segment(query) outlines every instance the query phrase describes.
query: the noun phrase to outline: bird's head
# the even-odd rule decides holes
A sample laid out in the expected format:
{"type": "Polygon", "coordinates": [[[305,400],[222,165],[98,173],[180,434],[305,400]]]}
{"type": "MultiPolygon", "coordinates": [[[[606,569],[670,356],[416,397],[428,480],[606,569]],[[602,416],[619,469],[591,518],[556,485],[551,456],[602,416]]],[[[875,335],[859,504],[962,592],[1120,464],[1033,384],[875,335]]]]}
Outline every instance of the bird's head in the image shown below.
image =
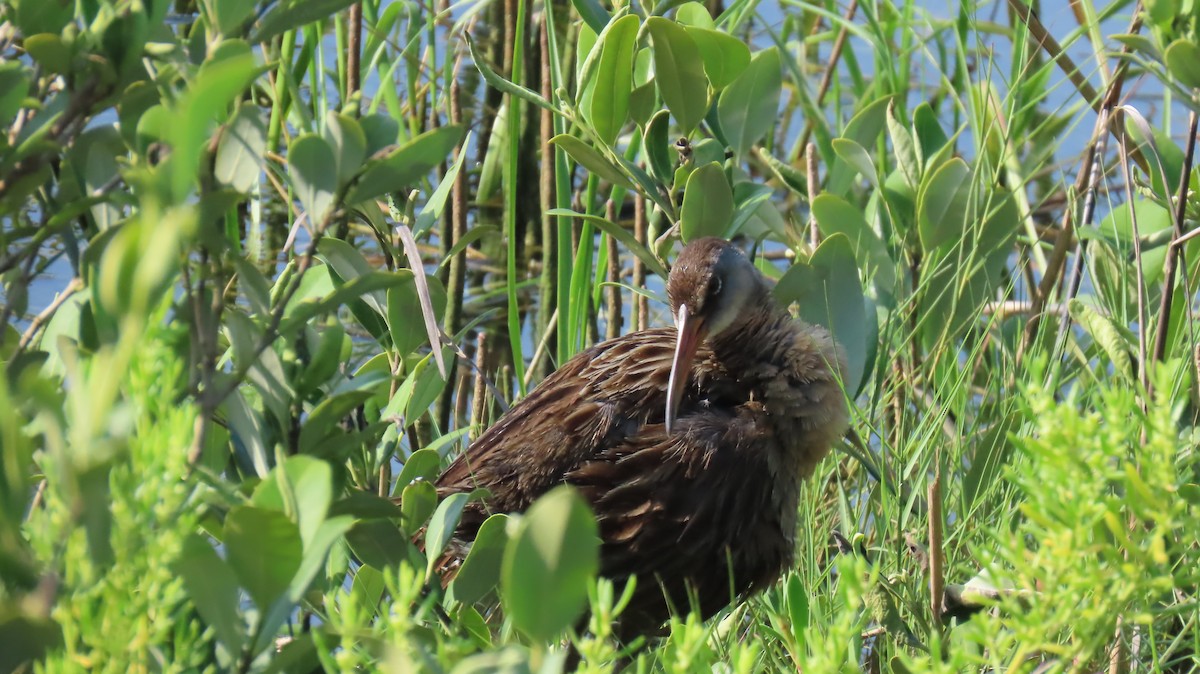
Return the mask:
{"type": "Polygon", "coordinates": [[[677,342],[669,380],[665,421],[667,433],[671,432],[696,350],[700,343],[722,333],[740,323],[743,312],[758,308],[765,288],[763,277],[737,247],[721,239],[707,237],[692,241],[682,251],[671,270],[667,283],[667,293],[677,331],[677,342]]]}

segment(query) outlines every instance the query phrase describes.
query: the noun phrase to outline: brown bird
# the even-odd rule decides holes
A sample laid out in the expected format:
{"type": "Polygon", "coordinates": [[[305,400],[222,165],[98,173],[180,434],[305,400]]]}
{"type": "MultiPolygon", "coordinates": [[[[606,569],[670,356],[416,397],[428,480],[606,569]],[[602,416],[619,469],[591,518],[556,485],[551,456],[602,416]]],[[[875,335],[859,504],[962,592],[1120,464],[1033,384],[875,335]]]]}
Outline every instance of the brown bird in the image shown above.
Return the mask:
{"type": "Polygon", "coordinates": [[[670,273],[666,288],[676,328],[648,329],[601,343],[569,360],[489,429],[447,468],[437,482],[439,496],[486,487],[492,495],[484,502],[472,502],[464,512],[455,537],[469,543],[490,513],[523,511],[538,497],[563,482],[578,487],[599,520],[601,573],[622,585],[631,574],[638,578],[635,594],[616,629],[621,638],[657,632],[671,613],[694,605],[706,619],[732,601],[769,587],[793,561],[800,484],[847,429],[847,409],[837,373],[845,371],[843,352],[825,329],[798,322],[773,302],[768,282],[735,246],[715,238],[702,238],[685,246],[670,273]]]}

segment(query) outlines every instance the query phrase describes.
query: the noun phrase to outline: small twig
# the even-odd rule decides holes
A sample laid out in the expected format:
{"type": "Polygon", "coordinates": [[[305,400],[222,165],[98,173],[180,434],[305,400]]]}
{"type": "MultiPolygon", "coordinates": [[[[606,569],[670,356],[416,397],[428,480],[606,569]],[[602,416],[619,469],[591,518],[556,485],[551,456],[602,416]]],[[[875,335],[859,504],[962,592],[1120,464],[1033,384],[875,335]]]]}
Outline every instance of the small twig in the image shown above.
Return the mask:
{"type": "MultiPolygon", "coordinates": [[[[647,242],[647,218],[644,199],[639,196],[634,197],[634,228],[635,238],[640,245],[645,246],[647,242]]],[[[646,329],[648,325],[648,299],[643,295],[639,293],[635,297],[636,307],[633,329],[638,330],[646,329]]],[[[646,277],[645,266],[640,257],[634,256],[631,285],[636,288],[644,288],[646,277]]]]}
{"type": "Polygon", "coordinates": [[[23,351],[32,341],[43,326],[50,320],[61,305],[76,292],[84,287],[81,278],[74,277],[52,303],[31,320],[30,324],[19,340],[16,350],[10,359],[10,365],[15,361],[15,357],[23,351]]]}
{"type": "Polygon", "coordinates": [[[812,210],[812,205],[819,189],[819,179],[815,144],[810,142],[805,147],[805,162],[809,209],[808,229],[809,233],[809,242],[811,247],[814,251],[820,243],[820,234],[817,222],[812,210]]]}
{"type": "MultiPolygon", "coordinates": [[[[1149,370],[1147,359],[1146,321],[1148,317],[1146,303],[1146,285],[1144,275],[1140,230],[1136,211],[1129,167],[1130,154],[1128,150],[1128,134],[1121,133],[1119,137],[1118,149],[1120,157],[1120,165],[1127,188],[1126,200],[1131,224],[1134,254],[1134,267],[1136,282],[1136,301],[1137,321],[1139,326],[1138,335],[1138,366],[1143,392],[1149,391],[1149,370]]],[[[1123,124],[1123,115],[1114,115],[1110,122],[1123,124]]],[[[1142,402],[1143,412],[1147,407],[1149,401],[1143,397],[1142,402]]]]}
{"type": "MultiPolygon", "coordinates": [[[[1108,84],[1090,140],[1074,186],[1075,192],[1084,196],[1084,206],[1079,222],[1082,226],[1090,225],[1094,211],[1094,196],[1100,175],[1099,169],[1107,139],[1108,114],[1120,98],[1130,59],[1122,58],[1108,84]]],[[[1073,209],[1064,208],[1059,235],[1033,299],[1040,309],[1050,298],[1065,266],[1066,257],[1074,240],[1075,222],[1073,209]]],[[[1077,294],[1082,275],[1086,242],[1079,240],[1066,294],[1061,298],[1068,301],[1077,294]]],[[[1041,310],[1033,312],[1027,324],[1015,359],[1020,363],[1038,331],[1041,310]]],[[[1139,1],[1126,33],[1133,34],[1140,32],[1142,17],[1139,1]]],[[[1059,344],[1064,338],[1069,319],[1065,314],[1059,325],[1059,344]]],[[[1127,45],[1122,48],[1123,57],[1131,53],[1131,48],[1127,45]]]]}
{"type": "Polygon", "coordinates": [[[943,613],[944,565],[942,503],[940,450],[934,460],[939,464],[935,466],[934,475],[928,490],[929,516],[929,580],[931,613],[933,621],[940,627],[943,613]]]}
{"type": "MultiPolygon", "coordinates": [[[[816,106],[822,105],[832,82],[832,78],[840,60],[848,35],[847,25],[852,22],[857,10],[858,0],[851,0],[844,17],[844,23],[835,39],[828,62],[819,85],[816,100],[816,106]]],[[[807,147],[816,122],[809,118],[801,135],[799,142],[796,147],[807,147]]]]}
{"type": "Polygon", "coordinates": [[[476,440],[484,424],[484,418],[486,406],[487,384],[486,370],[488,351],[488,340],[486,332],[482,331],[478,334],[475,360],[476,368],[470,424],[470,442],[476,440]]]}
{"type": "MultiPolygon", "coordinates": [[[[524,385],[528,389],[531,384],[537,366],[545,355],[551,342],[554,338],[556,332],[558,319],[558,310],[556,306],[549,319],[545,330],[535,349],[524,377],[524,385]]],[[[480,368],[480,375],[482,375],[482,368],[480,368]]]]}
{"type": "MultiPolygon", "coordinates": [[[[1071,207],[1064,209],[1060,235],[1051,254],[1037,292],[1033,296],[1034,307],[1016,354],[1016,363],[1020,363],[1036,336],[1045,304],[1051,296],[1065,265],[1065,260],[1078,226],[1091,226],[1095,204],[1095,192],[1101,176],[1101,163],[1108,135],[1103,129],[1107,126],[1108,108],[1104,108],[1098,116],[1084,164],[1077,177],[1075,189],[1083,192],[1083,206],[1077,227],[1071,207]]],[[[1087,239],[1078,239],[1075,256],[1062,300],[1066,303],[1077,294],[1081,281],[1087,243],[1087,239]]],[[[1070,321],[1069,314],[1063,313],[1058,328],[1058,345],[1065,342],[1070,321]]]]}
{"type": "Polygon", "coordinates": [[[1060,68],[1087,102],[1099,113],[1101,107],[1101,101],[1097,93],[1077,66],[1054,37],[1047,30],[1030,8],[1018,0],[1009,0],[1009,6],[1027,28],[1037,42],[1038,46],[1042,48],[1060,68]]]}
{"type": "MultiPolygon", "coordinates": [[[[607,242],[608,263],[606,272],[609,285],[607,289],[606,316],[606,339],[614,339],[620,335],[623,322],[622,315],[622,303],[620,281],[621,277],[620,254],[616,239],[611,236],[606,236],[607,242]]],[[[611,222],[615,220],[615,205],[610,198],[606,205],[606,218],[611,222]]]]}
{"type": "MultiPolygon", "coordinates": [[[[80,91],[70,99],[60,118],[51,125],[45,136],[42,146],[56,148],[69,145],[69,141],[63,140],[82,130],[94,104],[106,98],[110,92],[108,84],[101,88],[101,78],[90,78],[80,91]]],[[[11,169],[0,177],[0,202],[4,199],[13,185],[20,183],[23,178],[36,172],[57,154],[58,149],[37,152],[25,157],[13,164],[11,169]]]]}
{"type": "MultiPolygon", "coordinates": [[[[1174,294],[1175,276],[1184,248],[1174,242],[1169,248],[1165,264],[1163,289],[1153,351],[1153,359],[1160,362],[1165,358],[1167,335],[1174,294]]],[[[1176,211],[1174,215],[1174,239],[1178,241],[1184,239],[1183,226],[1187,203],[1189,180],[1192,170],[1197,139],[1197,115],[1194,110],[1190,113],[1187,149],[1176,197],[1176,211]]]]}
{"type": "Polygon", "coordinates": [[[350,101],[360,90],[362,15],[362,2],[355,2],[349,7],[347,46],[347,74],[345,98],[346,102],[350,101]]]}
{"type": "Polygon", "coordinates": [[[1034,302],[1026,300],[1006,300],[985,303],[980,311],[986,316],[996,316],[999,320],[1015,315],[1026,315],[1038,312],[1045,314],[1060,314],[1067,311],[1067,305],[1059,303],[1046,304],[1039,309],[1034,302]]]}

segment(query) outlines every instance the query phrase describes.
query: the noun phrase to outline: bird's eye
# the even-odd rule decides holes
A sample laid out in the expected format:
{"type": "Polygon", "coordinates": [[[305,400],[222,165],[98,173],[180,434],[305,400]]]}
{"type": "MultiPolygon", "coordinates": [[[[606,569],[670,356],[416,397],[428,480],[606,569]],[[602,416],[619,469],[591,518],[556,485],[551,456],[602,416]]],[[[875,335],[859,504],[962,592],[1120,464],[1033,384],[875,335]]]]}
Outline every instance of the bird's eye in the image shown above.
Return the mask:
{"type": "Polygon", "coordinates": [[[713,276],[710,281],[707,290],[707,297],[712,298],[718,295],[722,289],[722,280],[720,276],[713,276]]]}

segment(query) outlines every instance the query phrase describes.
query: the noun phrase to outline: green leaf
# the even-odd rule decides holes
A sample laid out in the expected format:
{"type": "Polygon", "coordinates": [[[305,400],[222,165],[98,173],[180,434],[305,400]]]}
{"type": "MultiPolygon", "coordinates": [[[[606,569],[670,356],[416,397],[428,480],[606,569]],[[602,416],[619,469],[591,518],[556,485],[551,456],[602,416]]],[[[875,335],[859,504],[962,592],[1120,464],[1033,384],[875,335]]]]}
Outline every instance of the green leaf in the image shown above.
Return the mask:
{"type": "MultiPolygon", "coordinates": [[[[1165,232],[1173,228],[1173,214],[1154,201],[1136,197],[1133,201],[1133,215],[1136,219],[1138,232],[1143,238],[1158,232],[1165,232]]],[[[1124,203],[1114,208],[1099,225],[1098,231],[1115,235],[1119,243],[1118,248],[1131,262],[1134,258],[1134,230],[1129,203],[1124,203]]],[[[1144,241],[1141,256],[1144,279],[1148,285],[1155,284],[1161,279],[1166,256],[1169,250],[1167,246],[1150,247],[1144,241]]]]}
{"type": "Polygon", "coordinates": [[[912,134],[895,116],[895,100],[888,103],[886,121],[889,133],[896,156],[896,161],[907,185],[914,191],[919,184],[922,164],[912,134]]]}
{"type": "Polygon", "coordinates": [[[309,414],[300,430],[298,442],[298,449],[301,455],[317,453],[327,441],[333,441],[345,435],[345,431],[339,423],[361,405],[372,398],[377,392],[370,390],[352,390],[325,397],[309,414]]]}
{"type": "Polygon", "coordinates": [[[412,482],[403,488],[401,495],[401,527],[406,534],[413,535],[424,525],[434,511],[437,505],[437,493],[433,484],[424,480],[412,482]]]}
{"type": "Polygon", "coordinates": [[[568,134],[560,134],[550,139],[551,143],[556,145],[565,151],[579,164],[595,175],[615,185],[621,186],[631,190],[635,189],[634,185],[630,179],[621,172],[619,168],[590,146],[579,139],[568,134]]]}
{"type": "Polygon", "coordinates": [[[377,153],[396,144],[399,137],[399,124],[395,119],[387,115],[379,114],[373,114],[362,117],[359,121],[366,142],[365,153],[367,157],[372,157],[377,153]]]}
{"type": "Polygon", "coordinates": [[[913,125],[916,147],[919,156],[924,166],[948,144],[949,138],[938,121],[937,114],[927,102],[922,102],[913,110],[913,125]]]}
{"type": "Polygon", "coordinates": [[[11,5],[15,11],[13,15],[9,16],[23,35],[30,36],[42,33],[60,33],[75,14],[75,2],[68,0],[14,0],[11,5]]]}
{"type": "Polygon", "coordinates": [[[538,642],[547,643],[576,621],[586,606],[588,586],[599,569],[598,549],[599,543],[597,525],[585,502],[573,488],[565,485],[556,488],[540,498],[526,511],[505,551],[501,574],[503,606],[516,627],[538,642]]]}
{"type": "Polygon", "coordinates": [[[599,34],[596,49],[601,49],[598,61],[589,82],[581,82],[581,87],[591,89],[588,104],[583,111],[601,141],[612,146],[615,142],[628,117],[633,77],[633,64],[640,21],[639,16],[628,14],[613,21],[599,34]]]}
{"type": "Polygon", "coordinates": [[[572,0],[572,4],[586,25],[596,34],[600,33],[609,23],[611,16],[599,0],[572,0]]]}
{"type": "Polygon", "coordinates": [[[372,614],[378,606],[385,589],[385,583],[383,575],[380,571],[371,566],[363,565],[355,572],[351,587],[351,594],[355,597],[357,605],[367,610],[368,616],[372,614]]]}
{"type": "Polygon", "coordinates": [[[441,464],[441,458],[436,451],[428,448],[423,448],[411,454],[405,462],[393,488],[400,491],[414,481],[420,479],[431,482],[437,478],[441,464]]]}
{"type": "Polygon", "coordinates": [[[666,110],[660,110],[652,116],[646,128],[644,143],[644,149],[650,170],[654,177],[660,184],[669,185],[673,179],[674,167],[671,161],[670,150],[672,143],[669,137],[669,127],[670,113],[666,110]]]}
{"type": "Polygon", "coordinates": [[[785,602],[793,638],[802,650],[806,640],[806,634],[810,620],[810,609],[808,595],[803,586],[799,574],[794,573],[787,579],[785,594],[785,602]]]}
{"type": "MultiPolygon", "coordinates": [[[[381,570],[397,566],[407,560],[411,546],[404,533],[389,519],[371,519],[356,523],[346,534],[346,540],[355,557],[363,563],[381,570]]],[[[423,482],[431,490],[432,485],[423,482]]],[[[431,497],[436,501],[436,493],[431,497]]]]}
{"type": "Polygon", "coordinates": [[[779,120],[779,106],[782,81],[780,56],[778,50],[774,47],[758,52],[740,75],[722,92],[717,108],[720,125],[736,156],[740,158],[746,157],[751,148],[779,120]]]}
{"type": "Polygon", "coordinates": [[[427,558],[427,577],[432,574],[440,556],[453,535],[461,517],[462,511],[470,496],[466,493],[455,493],[448,496],[439,503],[430,520],[425,537],[425,551],[427,558]]]}
{"type": "Polygon", "coordinates": [[[214,169],[214,174],[217,180],[239,192],[247,193],[257,184],[264,165],[266,146],[266,125],[257,106],[244,104],[238,108],[222,133],[217,150],[214,169]]]}
{"type": "MultiPolygon", "coordinates": [[[[49,73],[60,74],[67,74],[70,69],[72,57],[71,48],[67,46],[59,35],[55,34],[44,33],[26,37],[23,46],[28,54],[49,73]]],[[[23,95],[28,91],[24,88],[18,88],[15,93],[23,95]]],[[[0,87],[6,85],[0,77],[0,87]]],[[[0,115],[0,121],[3,121],[3,115],[0,115]]],[[[6,89],[0,89],[7,92],[11,91],[6,89]]]]}
{"type": "Polygon", "coordinates": [[[262,481],[255,490],[252,500],[253,506],[281,511],[296,521],[305,549],[309,546],[318,528],[325,519],[332,498],[333,474],[329,464],[322,460],[307,456],[299,455],[290,457],[272,471],[268,478],[262,481]]]}
{"type": "Polygon", "coordinates": [[[283,608],[284,618],[291,613],[291,605],[302,599],[317,576],[326,565],[326,560],[330,551],[357,522],[356,518],[348,515],[341,515],[336,517],[332,516],[322,521],[310,539],[304,546],[303,559],[288,588],[283,608]]]}
{"type": "MultiPolygon", "coordinates": [[[[408,271],[409,277],[408,281],[390,288],[387,293],[387,311],[388,325],[396,352],[403,355],[411,353],[429,341],[424,323],[420,320],[421,314],[421,307],[414,280],[408,271]]],[[[436,315],[443,315],[447,302],[446,293],[440,281],[434,276],[428,276],[431,301],[436,315]]]]}
{"type": "Polygon", "coordinates": [[[230,50],[231,54],[218,60],[215,56],[203,65],[193,84],[179,100],[169,120],[168,132],[172,150],[169,159],[172,192],[176,198],[182,198],[196,184],[203,148],[210,140],[209,125],[247,88],[261,71],[247,45],[246,50],[230,50]]]}
{"type": "Polygon", "coordinates": [[[290,177],[296,193],[308,217],[310,225],[319,226],[333,207],[337,183],[336,159],[333,148],[322,138],[315,134],[304,134],[296,139],[290,146],[287,157],[290,177]]]}
{"type": "Polygon", "coordinates": [[[213,0],[212,9],[216,19],[216,29],[223,35],[237,35],[244,22],[254,14],[255,8],[254,4],[239,0],[213,0]]]}
{"type": "MultiPolygon", "coordinates": [[[[285,312],[285,317],[279,328],[279,335],[288,335],[304,325],[314,317],[320,314],[335,311],[352,300],[377,291],[384,291],[405,281],[405,276],[395,272],[374,271],[345,282],[327,295],[315,300],[311,299],[297,301],[302,291],[298,291],[285,312]]],[[[320,276],[317,269],[312,269],[305,277],[306,282],[311,277],[318,280],[320,276]]]]}
{"type": "MultiPolygon", "coordinates": [[[[561,111],[552,103],[536,92],[505,79],[496,73],[479,52],[473,39],[468,34],[465,37],[472,60],[487,84],[509,96],[526,101],[542,108],[561,115],[561,111]]],[[[607,16],[604,23],[607,24],[607,16]]]]}
{"type": "Polygon", "coordinates": [[[328,512],[328,517],[331,518],[347,515],[359,520],[383,518],[384,519],[399,519],[401,515],[400,507],[390,499],[382,497],[370,492],[351,490],[342,498],[331,505],[328,512]]]}
{"type": "MultiPolygon", "coordinates": [[[[437,187],[424,204],[417,216],[416,221],[412,229],[413,236],[419,238],[440,222],[445,212],[445,206],[451,191],[468,153],[466,150],[471,146],[472,138],[468,132],[462,144],[457,158],[442,177],[437,187]]],[[[475,225],[474,230],[481,226],[475,225]]],[[[452,257],[448,253],[447,258],[452,257]]],[[[469,231],[468,236],[473,233],[469,231]]]]}
{"type": "Polygon", "coordinates": [[[1116,372],[1122,376],[1127,383],[1135,382],[1131,352],[1134,346],[1124,336],[1112,319],[1101,314],[1093,308],[1079,299],[1072,299],[1068,304],[1068,310],[1073,319],[1091,336],[1093,341],[1108,357],[1116,372]]]}
{"type": "Polygon", "coordinates": [[[1164,57],[1168,70],[1173,77],[1186,87],[1194,89],[1200,88],[1200,47],[1196,43],[1186,39],[1180,38],[1169,45],[1165,51],[1164,57]]]}
{"type": "Polygon", "coordinates": [[[598,226],[601,230],[617,239],[623,246],[641,260],[649,270],[665,279],[667,275],[667,270],[663,265],[647,248],[637,241],[633,234],[627,229],[617,224],[600,217],[580,213],[567,209],[554,209],[547,211],[547,215],[566,216],[584,219],[598,226]]]}
{"type": "MultiPolygon", "coordinates": [[[[703,5],[698,2],[690,1],[679,5],[676,11],[676,20],[687,27],[698,27],[716,31],[716,25],[708,9],[703,5]]],[[[748,51],[747,53],[747,63],[748,61],[748,51]]]]}
{"type": "Polygon", "coordinates": [[[696,168],[688,178],[681,209],[680,223],[683,242],[687,242],[706,236],[722,236],[730,226],[733,214],[733,194],[727,177],[719,164],[713,162],[696,168]]]}
{"type": "Polygon", "coordinates": [[[308,591],[317,575],[326,567],[326,560],[330,550],[356,522],[348,515],[324,521],[318,529],[311,545],[306,548],[300,565],[288,586],[286,594],[282,596],[268,609],[264,611],[264,616],[256,630],[258,637],[252,648],[252,652],[261,652],[273,642],[274,636],[282,626],[294,613],[296,603],[300,601],[308,591]]]}
{"type": "Polygon", "coordinates": [[[1150,24],[1157,27],[1164,28],[1168,27],[1173,21],[1180,17],[1181,9],[1181,4],[1179,0],[1144,0],[1145,11],[1150,24]]]}
{"type": "Polygon", "coordinates": [[[1154,61],[1163,61],[1162,54],[1154,40],[1144,35],[1134,34],[1114,34],[1107,36],[1111,39],[1154,61]]]}
{"type": "Polygon", "coordinates": [[[961,159],[956,157],[947,162],[926,178],[918,193],[918,232],[922,248],[928,253],[948,242],[958,241],[962,236],[967,225],[967,211],[971,185],[971,168],[961,159]]]}
{"type": "Polygon", "coordinates": [[[655,80],[663,100],[685,135],[690,133],[708,112],[708,82],[704,72],[703,60],[695,41],[682,26],[665,18],[652,16],[645,22],[652,39],[655,70],[655,80]]]}
{"type": "MultiPolygon", "coordinates": [[[[344,241],[330,237],[324,237],[318,244],[317,250],[320,256],[335,273],[339,277],[347,282],[374,273],[374,268],[355,247],[344,241]]],[[[387,316],[386,293],[376,291],[362,294],[362,301],[381,317],[387,316]]],[[[397,286],[412,282],[412,272],[406,270],[391,273],[397,286]]]]}
{"type": "Polygon", "coordinates": [[[845,235],[854,251],[858,266],[864,270],[865,277],[873,279],[877,289],[888,298],[892,297],[896,283],[895,265],[888,252],[886,245],[867,222],[862,211],[837,195],[823,193],[815,198],[811,206],[812,213],[823,235],[827,237],[840,233],[845,235]]]}
{"type": "Polygon", "coordinates": [[[11,672],[40,671],[41,667],[36,668],[32,665],[52,651],[62,648],[64,641],[61,627],[59,623],[47,616],[32,614],[4,605],[0,610],[0,641],[5,647],[0,650],[0,671],[11,672]]]}
{"type": "MultiPolygon", "coordinates": [[[[428,364],[435,359],[435,353],[431,352],[423,358],[410,375],[415,381],[411,396],[404,410],[404,418],[413,421],[422,416],[445,389],[446,379],[437,368],[429,368],[428,364]]],[[[452,356],[452,348],[448,346],[441,350],[442,360],[449,360],[452,356]]]]}
{"type": "Polygon", "coordinates": [[[380,158],[368,161],[347,196],[346,203],[355,204],[392,192],[396,192],[425,178],[433,168],[441,163],[463,139],[464,131],[460,125],[447,125],[424,133],[380,158]]]}
{"type": "Polygon", "coordinates": [[[204,536],[193,534],[186,538],[179,556],[172,565],[174,572],[182,579],[184,587],[201,617],[214,631],[218,639],[229,653],[239,652],[245,639],[245,621],[239,613],[238,581],[230,566],[218,556],[213,546],[204,536]]]}
{"type": "Polygon", "coordinates": [[[962,482],[963,512],[969,515],[979,502],[979,498],[1000,481],[1001,472],[1008,461],[1012,446],[1009,435],[1013,428],[1013,417],[1004,417],[991,426],[975,435],[971,443],[974,447],[971,464],[962,482]]]}
{"type": "Polygon", "coordinates": [[[251,506],[239,506],[231,510],[225,521],[224,538],[228,561],[241,583],[261,611],[266,611],[287,589],[300,566],[303,550],[298,527],[283,513],[251,506]]]}
{"type": "Polygon", "coordinates": [[[331,17],[352,4],[355,0],[280,0],[267,12],[257,24],[249,41],[253,43],[265,43],[276,35],[295,28],[331,17]]]}
{"type": "Polygon", "coordinates": [[[775,296],[781,304],[798,303],[800,317],[805,321],[826,327],[845,349],[848,368],[840,374],[847,392],[857,393],[868,372],[866,360],[868,327],[864,299],[854,258],[853,248],[845,234],[833,234],[820,244],[807,264],[799,261],[792,265],[776,285],[775,296]]]}
{"type": "MultiPolygon", "coordinates": [[[[705,73],[714,90],[719,91],[735,82],[751,62],[751,55],[749,49],[743,41],[727,33],[708,27],[700,27],[696,25],[689,25],[684,28],[695,42],[703,60],[705,73]]],[[[695,3],[687,3],[697,6],[705,18],[709,16],[707,10],[695,3]]],[[[687,6],[680,8],[680,13],[687,6]]]]}
{"type": "MultiPolygon", "coordinates": [[[[854,115],[846,125],[841,137],[852,141],[865,148],[874,146],[886,123],[886,111],[892,100],[891,96],[885,96],[866,105],[854,115]]],[[[854,173],[858,170],[839,157],[831,165],[826,191],[845,196],[853,184],[854,173]]]]}
{"type": "Polygon", "coordinates": [[[844,138],[837,138],[832,140],[832,146],[836,155],[864,177],[874,189],[879,187],[879,179],[872,160],[870,156],[862,146],[852,140],[844,138]]]}
{"type": "Polygon", "coordinates": [[[320,329],[316,348],[309,347],[310,359],[296,384],[296,396],[304,400],[309,394],[318,390],[336,374],[343,360],[343,349],[349,351],[345,330],[339,321],[333,321],[320,329]]]}
{"type": "Polygon", "coordinates": [[[339,186],[349,183],[362,167],[362,163],[366,157],[366,136],[358,121],[348,116],[331,111],[327,114],[322,136],[334,150],[337,181],[339,186]]]}
{"type": "Polygon", "coordinates": [[[450,585],[449,590],[455,600],[467,604],[472,604],[481,599],[494,590],[499,580],[504,551],[508,541],[507,530],[508,516],[501,513],[489,516],[480,527],[469,552],[450,585]]]}
{"type": "Polygon", "coordinates": [[[253,466],[257,475],[261,477],[266,476],[270,469],[270,462],[264,441],[267,431],[261,415],[248,404],[241,390],[237,390],[222,403],[221,407],[233,439],[238,442],[253,466]]]}

